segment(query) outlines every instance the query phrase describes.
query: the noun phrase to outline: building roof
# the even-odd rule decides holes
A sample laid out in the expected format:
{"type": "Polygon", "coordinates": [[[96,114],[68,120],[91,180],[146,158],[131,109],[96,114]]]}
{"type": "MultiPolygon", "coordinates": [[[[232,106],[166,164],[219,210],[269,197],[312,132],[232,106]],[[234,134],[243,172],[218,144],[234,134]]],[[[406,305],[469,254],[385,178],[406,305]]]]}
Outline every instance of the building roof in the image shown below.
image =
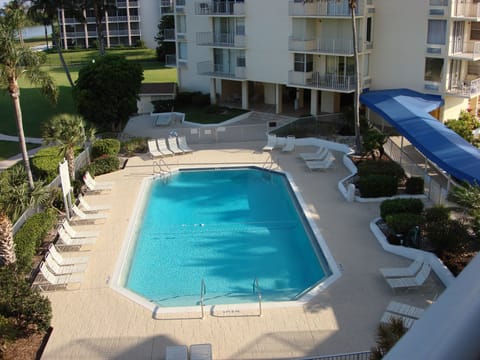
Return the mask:
{"type": "Polygon", "coordinates": [[[443,101],[439,96],[424,94],[407,89],[394,89],[390,90],[371,91],[363,93],[360,97],[360,101],[374,111],[379,114],[404,136],[429,159],[435,163],[441,168],[459,180],[480,184],[480,150],[472,145],[428,113],[443,105],[443,101]]]}
{"type": "Polygon", "coordinates": [[[140,90],[139,95],[169,95],[176,94],[176,92],[177,84],[173,82],[170,82],[166,83],[142,83],[141,86],[140,90]]]}

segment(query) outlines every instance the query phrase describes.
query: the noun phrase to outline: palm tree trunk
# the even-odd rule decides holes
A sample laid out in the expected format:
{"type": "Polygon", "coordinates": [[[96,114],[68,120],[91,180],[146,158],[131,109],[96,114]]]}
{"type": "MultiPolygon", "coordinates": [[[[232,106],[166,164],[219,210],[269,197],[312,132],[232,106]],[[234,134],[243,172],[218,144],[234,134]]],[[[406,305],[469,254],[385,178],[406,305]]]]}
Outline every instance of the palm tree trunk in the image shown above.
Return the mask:
{"type": "Polygon", "coordinates": [[[355,13],[357,6],[357,0],[350,0],[350,5],[352,22],[353,42],[353,46],[355,62],[355,82],[354,105],[354,110],[355,138],[355,150],[356,154],[362,154],[362,147],[360,129],[360,122],[359,107],[360,103],[359,99],[361,90],[361,84],[358,52],[357,41],[356,18],[355,13]]]}
{"type": "Polygon", "coordinates": [[[17,128],[20,146],[28,181],[30,189],[34,190],[34,183],[31,169],[29,159],[24,132],[23,125],[23,121],[21,108],[20,103],[20,90],[16,79],[11,79],[9,82],[9,92],[13,102],[17,128]]]}
{"type": "Polygon", "coordinates": [[[15,247],[13,235],[13,226],[11,221],[8,216],[3,213],[0,213],[0,264],[5,265],[15,264],[16,260],[15,247]]]}
{"type": "Polygon", "coordinates": [[[49,49],[48,34],[48,25],[46,22],[44,25],[44,33],[46,44],[47,51],[49,49]]]}
{"type": "Polygon", "coordinates": [[[71,87],[75,87],[70,73],[67,65],[63,56],[63,52],[62,52],[60,40],[57,36],[57,33],[55,28],[53,24],[52,25],[52,40],[57,49],[58,54],[66,75],[69,83],[71,87]]]}
{"type": "Polygon", "coordinates": [[[74,149],[72,148],[68,148],[66,151],[66,158],[68,166],[71,182],[75,180],[75,162],[74,149]]]}

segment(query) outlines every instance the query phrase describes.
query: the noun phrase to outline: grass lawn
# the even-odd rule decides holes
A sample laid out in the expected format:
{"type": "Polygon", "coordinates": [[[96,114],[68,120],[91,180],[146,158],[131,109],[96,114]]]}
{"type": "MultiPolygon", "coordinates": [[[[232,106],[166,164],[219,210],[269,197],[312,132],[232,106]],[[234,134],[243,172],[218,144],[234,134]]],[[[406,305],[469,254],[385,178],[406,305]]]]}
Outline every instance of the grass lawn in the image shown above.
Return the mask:
{"type": "Polygon", "coordinates": [[[209,106],[205,107],[191,106],[187,107],[177,106],[174,111],[185,113],[185,120],[202,124],[207,124],[220,123],[227,120],[231,119],[244,113],[250,111],[248,110],[227,108],[218,106],[209,106]]]}
{"type": "MultiPolygon", "coordinates": [[[[20,148],[18,143],[17,142],[5,141],[0,141],[0,161],[5,160],[11,157],[20,153],[20,148]]],[[[28,144],[27,142],[27,147],[29,150],[40,146],[41,145],[35,144],[28,144]]]]}

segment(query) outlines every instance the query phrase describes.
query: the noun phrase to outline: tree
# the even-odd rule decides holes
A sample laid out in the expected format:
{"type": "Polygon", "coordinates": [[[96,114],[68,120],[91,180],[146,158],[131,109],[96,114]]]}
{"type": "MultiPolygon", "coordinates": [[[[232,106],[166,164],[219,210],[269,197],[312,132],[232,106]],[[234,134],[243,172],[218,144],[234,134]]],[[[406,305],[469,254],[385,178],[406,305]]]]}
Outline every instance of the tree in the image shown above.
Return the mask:
{"type": "Polygon", "coordinates": [[[13,234],[13,225],[9,217],[5,213],[1,208],[0,211],[0,265],[7,266],[15,263],[16,259],[15,248],[13,234]]]}
{"type": "Polygon", "coordinates": [[[449,128],[454,131],[468,142],[473,143],[475,139],[472,131],[480,127],[480,121],[476,117],[476,116],[469,112],[464,110],[462,110],[458,119],[452,119],[445,122],[445,125],[449,128]]]}
{"type": "Polygon", "coordinates": [[[378,153],[381,159],[384,154],[384,150],[383,145],[386,143],[387,139],[386,135],[374,127],[370,127],[366,132],[363,137],[363,147],[366,154],[370,154],[375,161],[376,157],[376,153],[378,153]]]}
{"type": "Polygon", "coordinates": [[[85,122],[80,116],[69,114],[60,114],[53,117],[43,126],[43,138],[45,143],[59,143],[61,151],[66,159],[68,164],[70,178],[75,180],[75,157],[74,150],[76,146],[83,146],[87,140],[90,140],[93,136],[93,131],[89,130],[86,130],[85,122]]]}
{"type": "Polygon", "coordinates": [[[24,133],[21,107],[20,100],[20,90],[19,79],[24,77],[32,83],[39,86],[46,97],[53,102],[57,102],[58,92],[52,77],[46,72],[39,67],[46,60],[43,54],[34,52],[28,47],[16,40],[16,34],[19,30],[14,20],[9,15],[0,18],[0,85],[8,91],[13,103],[20,146],[29,185],[31,189],[34,189],[34,183],[29,160],[24,133]]]}
{"type": "Polygon", "coordinates": [[[93,62],[80,69],[78,78],[73,92],[78,112],[88,121],[95,125],[98,129],[117,131],[126,123],[130,115],[137,111],[137,103],[138,95],[143,77],[143,68],[137,63],[127,61],[123,56],[113,55],[107,55],[98,58],[93,62]]]}
{"type": "Polygon", "coordinates": [[[174,17],[170,15],[166,15],[168,16],[163,16],[158,26],[158,34],[154,37],[158,45],[156,48],[156,53],[158,61],[164,62],[166,54],[175,54],[175,43],[173,42],[164,41],[165,39],[165,30],[170,30],[175,28],[175,24],[174,17]]]}
{"type": "Polygon", "coordinates": [[[62,8],[70,12],[76,16],[80,16],[79,9],[75,7],[72,1],[64,0],[33,0],[28,13],[31,18],[38,21],[39,20],[46,26],[50,25],[52,30],[52,41],[57,50],[59,57],[70,85],[73,87],[74,85],[70,72],[63,56],[62,48],[59,36],[58,21],[58,10],[62,8]]]}
{"type": "Polygon", "coordinates": [[[376,347],[371,349],[371,353],[370,360],[380,360],[398,341],[405,333],[406,329],[401,319],[392,318],[389,323],[385,324],[380,324],[377,330],[377,334],[376,347]]]}
{"type": "Polygon", "coordinates": [[[355,84],[354,105],[355,127],[355,150],[357,154],[361,154],[362,150],[361,138],[360,129],[360,118],[359,107],[360,103],[359,98],[361,90],[361,84],[359,64],[357,37],[356,23],[356,19],[355,12],[357,8],[357,0],[349,0],[349,6],[351,11],[352,25],[353,46],[355,62],[355,84]]]}
{"type": "Polygon", "coordinates": [[[76,1],[84,11],[93,10],[93,14],[95,18],[95,22],[100,56],[105,56],[105,38],[104,31],[105,25],[104,23],[105,17],[108,12],[112,12],[116,10],[116,0],[76,0],[76,1]]]}
{"type": "Polygon", "coordinates": [[[8,16],[15,25],[15,27],[18,31],[17,30],[17,35],[19,40],[23,45],[23,34],[21,30],[28,25],[27,13],[27,9],[25,5],[26,1],[18,0],[13,0],[8,3],[5,6],[1,11],[4,16],[8,16]]]}

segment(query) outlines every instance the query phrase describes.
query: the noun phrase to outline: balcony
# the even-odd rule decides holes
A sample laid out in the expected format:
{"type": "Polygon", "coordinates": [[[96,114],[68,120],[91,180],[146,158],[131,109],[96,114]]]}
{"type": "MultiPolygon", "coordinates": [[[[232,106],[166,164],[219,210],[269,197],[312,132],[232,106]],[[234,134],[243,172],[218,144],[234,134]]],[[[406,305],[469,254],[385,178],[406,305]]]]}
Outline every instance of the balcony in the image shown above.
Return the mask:
{"type": "MultiPolygon", "coordinates": [[[[117,0],[116,8],[125,8],[127,7],[127,1],[123,1],[117,0]]],[[[128,3],[129,8],[135,7],[139,7],[138,2],[139,1],[130,0],[128,3]]]]}
{"type": "Polygon", "coordinates": [[[235,79],[242,80],[246,79],[246,70],[245,66],[236,66],[234,67],[222,64],[215,64],[210,61],[203,62],[197,63],[197,72],[199,75],[203,75],[220,78],[229,79],[235,79]]]}
{"type": "Polygon", "coordinates": [[[176,40],[175,35],[175,29],[163,29],[163,41],[174,41],[176,40]]]}
{"type": "Polygon", "coordinates": [[[177,66],[177,62],[176,55],[174,54],[167,54],[165,57],[165,67],[175,67],[177,66]]]}
{"type": "Polygon", "coordinates": [[[467,75],[464,81],[460,81],[451,85],[445,92],[450,95],[455,96],[466,98],[470,98],[476,96],[480,94],[480,76],[476,75],[467,75]]]}
{"type": "Polygon", "coordinates": [[[232,33],[225,33],[203,32],[197,32],[196,35],[196,44],[199,46],[224,47],[229,48],[245,48],[245,35],[236,35],[232,33]]]}
{"type": "Polygon", "coordinates": [[[356,84],[355,75],[321,74],[317,72],[305,72],[289,71],[289,77],[288,86],[299,86],[307,88],[348,93],[355,91],[356,84]]]}
{"type": "Polygon", "coordinates": [[[480,41],[464,41],[461,39],[455,40],[451,43],[451,52],[450,57],[457,59],[475,61],[480,60],[480,41]]]}
{"type": "Polygon", "coordinates": [[[480,19],[480,3],[471,1],[459,0],[452,0],[452,18],[475,19],[480,19]]]}
{"type": "MultiPolygon", "coordinates": [[[[289,51],[301,52],[305,52],[330,55],[347,56],[354,56],[353,44],[353,40],[343,39],[314,39],[316,38],[306,40],[302,39],[296,39],[290,36],[289,41],[289,51]]],[[[358,51],[361,52],[363,48],[361,40],[358,43],[359,46],[358,51]]]]}
{"type": "Polygon", "coordinates": [[[195,3],[195,14],[198,15],[221,16],[244,16],[245,14],[244,2],[228,1],[204,1],[195,3]]]}
{"type": "MultiPolygon", "coordinates": [[[[350,17],[351,15],[349,4],[349,0],[338,0],[316,1],[290,0],[289,5],[289,16],[306,17],[350,17]]],[[[357,16],[363,13],[364,4],[362,0],[358,0],[357,3],[357,7],[355,12],[357,16]]]]}

